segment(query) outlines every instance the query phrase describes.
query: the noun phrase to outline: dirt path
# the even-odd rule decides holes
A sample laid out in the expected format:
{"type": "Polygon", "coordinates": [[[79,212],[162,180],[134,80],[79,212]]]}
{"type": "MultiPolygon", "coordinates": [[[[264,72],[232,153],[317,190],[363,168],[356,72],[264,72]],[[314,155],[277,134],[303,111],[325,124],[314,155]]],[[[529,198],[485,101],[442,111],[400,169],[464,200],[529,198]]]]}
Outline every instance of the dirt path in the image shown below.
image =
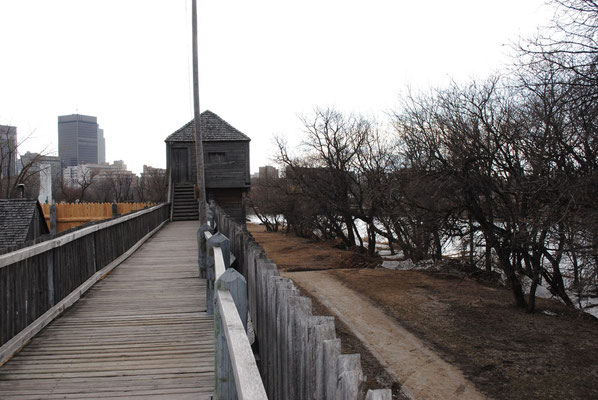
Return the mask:
{"type": "Polygon", "coordinates": [[[308,271],[306,272],[283,272],[283,275],[289,277],[304,290],[309,292],[348,326],[351,330],[380,361],[392,376],[402,384],[402,389],[405,394],[415,399],[486,399],[465,377],[460,370],[444,361],[417,338],[406,330],[367,299],[344,285],[337,279],[326,271],[308,271]]]}

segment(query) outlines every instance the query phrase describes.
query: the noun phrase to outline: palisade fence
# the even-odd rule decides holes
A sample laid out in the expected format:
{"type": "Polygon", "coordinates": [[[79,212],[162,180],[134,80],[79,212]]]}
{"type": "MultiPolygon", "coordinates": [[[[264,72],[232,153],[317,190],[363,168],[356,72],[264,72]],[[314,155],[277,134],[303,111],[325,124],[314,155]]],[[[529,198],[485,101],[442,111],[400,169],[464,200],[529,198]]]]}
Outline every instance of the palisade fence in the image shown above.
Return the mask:
{"type": "Polygon", "coordinates": [[[54,235],[48,240],[4,254],[0,254],[0,365],[54,318],[75,302],[85,291],[131,254],[169,219],[169,204],[165,203],[66,233],[54,235]]]}
{"type": "MultiPolygon", "coordinates": [[[[341,342],[336,336],[333,317],[317,316],[312,314],[311,299],[301,296],[291,279],[281,277],[277,266],[248,232],[216,205],[212,204],[213,216],[218,232],[230,239],[230,251],[236,258],[239,270],[247,281],[247,292],[249,313],[259,346],[259,369],[268,398],[289,400],[320,399],[342,399],[391,400],[391,389],[370,390],[365,394],[363,388],[365,381],[361,366],[359,354],[341,354],[341,342]]],[[[208,275],[208,287],[214,278],[208,275]]],[[[217,364],[219,358],[217,341],[216,354],[217,364]]],[[[216,398],[236,398],[226,396],[216,398]]]]}

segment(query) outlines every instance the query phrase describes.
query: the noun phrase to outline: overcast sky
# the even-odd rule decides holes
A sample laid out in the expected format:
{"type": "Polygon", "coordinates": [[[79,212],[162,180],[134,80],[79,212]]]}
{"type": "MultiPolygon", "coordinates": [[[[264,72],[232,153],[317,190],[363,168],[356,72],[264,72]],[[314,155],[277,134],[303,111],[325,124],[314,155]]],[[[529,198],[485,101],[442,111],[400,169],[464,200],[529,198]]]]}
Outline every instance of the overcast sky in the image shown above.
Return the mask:
{"type": "MultiPolygon", "coordinates": [[[[213,1],[199,0],[199,62],[201,111],[210,109],[251,138],[251,171],[271,162],[273,134],[284,135],[298,141],[302,131],[298,116],[308,114],[315,106],[334,107],[342,111],[381,115],[395,107],[401,92],[408,86],[418,89],[487,76],[507,64],[512,50],[507,46],[519,37],[531,35],[552,16],[541,0],[433,0],[421,1],[391,0],[213,1]]],[[[165,138],[192,118],[191,65],[191,0],[0,0],[0,124],[17,126],[19,139],[32,135],[20,150],[57,152],[57,116],[78,113],[96,116],[105,133],[107,161],[123,159],[132,171],[139,172],[144,164],[165,167],[165,138]]]]}

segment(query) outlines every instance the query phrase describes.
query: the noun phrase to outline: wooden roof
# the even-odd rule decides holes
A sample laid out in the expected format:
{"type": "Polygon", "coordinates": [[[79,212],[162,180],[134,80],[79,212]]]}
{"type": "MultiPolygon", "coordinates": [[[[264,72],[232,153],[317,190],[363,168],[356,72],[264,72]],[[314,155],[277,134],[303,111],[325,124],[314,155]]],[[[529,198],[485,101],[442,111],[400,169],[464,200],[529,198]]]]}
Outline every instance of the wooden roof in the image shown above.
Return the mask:
{"type": "MultiPolygon", "coordinates": [[[[41,207],[36,199],[25,199],[20,198],[16,199],[0,199],[0,248],[12,246],[20,244],[26,241],[28,235],[32,220],[35,216],[36,206],[38,209],[38,217],[44,215],[41,207]]],[[[45,221],[42,216],[43,223],[41,226],[42,234],[50,232],[45,221]]]]}
{"type": "MultiPolygon", "coordinates": [[[[216,141],[250,141],[250,138],[229,124],[216,114],[206,109],[200,116],[200,126],[203,142],[216,141]]],[[[194,120],[192,120],[166,138],[165,142],[194,142],[194,120]]]]}

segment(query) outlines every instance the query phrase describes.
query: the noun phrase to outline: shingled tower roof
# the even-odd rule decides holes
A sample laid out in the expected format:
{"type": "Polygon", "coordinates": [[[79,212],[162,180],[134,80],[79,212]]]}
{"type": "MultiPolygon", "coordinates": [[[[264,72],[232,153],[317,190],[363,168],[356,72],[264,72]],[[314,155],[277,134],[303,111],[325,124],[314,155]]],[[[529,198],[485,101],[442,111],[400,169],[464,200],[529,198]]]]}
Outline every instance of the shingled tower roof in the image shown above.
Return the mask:
{"type": "MultiPolygon", "coordinates": [[[[0,248],[17,245],[26,241],[28,236],[29,231],[32,220],[35,216],[35,211],[37,207],[40,215],[44,215],[41,207],[36,199],[0,199],[0,248]]],[[[49,231],[44,219],[42,229],[43,233],[48,233],[49,231]]]]}
{"type": "MultiPolygon", "coordinates": [[[[250,141],[250,138],[229,124],[213,112],[207,110],[200,114],[200,126],[203,142],[212,141],[250,141]]],[[[166,142],[194,142],[194,120],[192,120],[166,138],[166,142]]]]}

